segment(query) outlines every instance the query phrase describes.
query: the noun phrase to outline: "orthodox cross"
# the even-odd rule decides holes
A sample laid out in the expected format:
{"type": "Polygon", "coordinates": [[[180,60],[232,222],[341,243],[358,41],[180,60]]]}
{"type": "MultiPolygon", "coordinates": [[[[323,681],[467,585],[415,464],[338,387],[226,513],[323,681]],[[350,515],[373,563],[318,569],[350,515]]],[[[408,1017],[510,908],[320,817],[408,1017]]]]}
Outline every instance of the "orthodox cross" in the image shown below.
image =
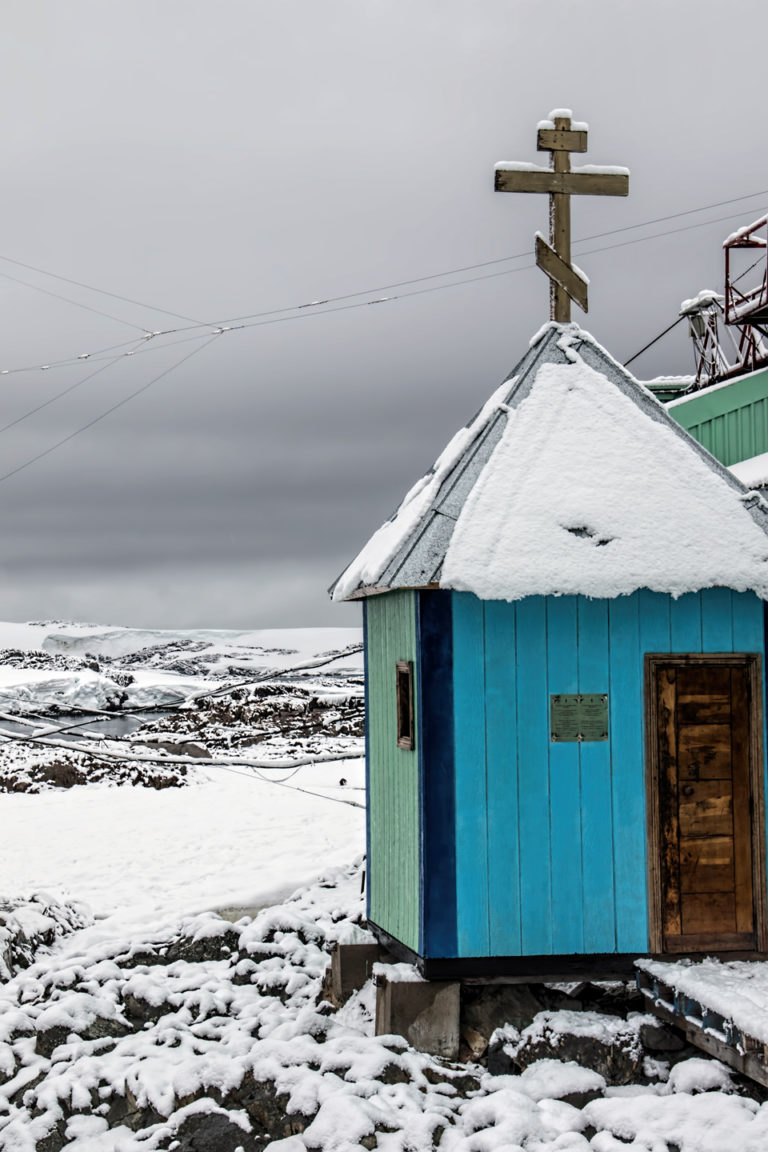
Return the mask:
{"type": "Polygon", "coordinates": [[[539,124],[536,150],[550,152],[550,168],[524,163],[502,162],[495,167],[495,191],[508,192],[549,193],[550,244],[540,233],[536,233],[536,263],[550,279],[550,315],[552,320],[566,323],[570,321],[570,302],[571,298],[586,312],[588,308],[588,280],[571,262],[570,198],[573,194],[628,195],[629,174],[626,168],[587,166],[571,170],[570,152],[587,152],[587,124],[572,124],[570,110],[558,109],[550,114],[550,119],[539,124]]]}

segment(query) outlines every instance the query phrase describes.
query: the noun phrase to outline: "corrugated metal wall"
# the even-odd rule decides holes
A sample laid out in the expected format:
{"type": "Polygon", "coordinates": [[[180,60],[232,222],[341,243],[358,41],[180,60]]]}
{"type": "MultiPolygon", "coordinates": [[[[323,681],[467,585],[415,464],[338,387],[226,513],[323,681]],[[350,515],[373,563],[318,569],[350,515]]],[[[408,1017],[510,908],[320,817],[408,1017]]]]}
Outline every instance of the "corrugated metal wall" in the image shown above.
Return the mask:
{"type": "Polygon", "coordinates": [[[718,385],[670,403],[667,407],[668,413],[723,464],[730,465],[768,451],[768,370],[763,369],[735,380],[718,385]]]}
{"type": "MultiPolygon", "coordinates": [[[[416,634],[416,594],[409,591],[396,591],[369,598],[366,605],[368,718],[367,745],[368,783],[368,916],[376,924],[415,951],[419,949],[419,823],[418,722],[416,729],[416,747],[413,751],[398,749],[395,683],[396,661],[414,661],[414,677],[418,676],[416,634]]],[[[414,683],[415,697],[419,686],[414,683]]]]}
{"type": "Polygon", "coordinates": [[[574,597],[533,597],[514,603],[480,601],[471,594],[454,593],[453,605],[457,930],[459,956],[490,956],[644,951],[648,949],[643,656],[646,652],[763,652],[763,605],[754,595],[713,588],[677,599],[646,591],[608,601],[574,597]],[[609,742],[553,744],[550,739],[549,694],[609,692],[609,742]]]}

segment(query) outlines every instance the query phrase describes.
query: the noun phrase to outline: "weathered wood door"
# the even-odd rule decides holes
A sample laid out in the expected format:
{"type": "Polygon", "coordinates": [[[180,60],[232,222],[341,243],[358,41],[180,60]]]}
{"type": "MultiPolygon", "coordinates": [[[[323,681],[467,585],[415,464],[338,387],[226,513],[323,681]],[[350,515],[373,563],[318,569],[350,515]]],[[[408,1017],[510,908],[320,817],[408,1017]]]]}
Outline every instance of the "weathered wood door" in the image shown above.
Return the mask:
{"type": "Polygon", "coordinates": [[[764,892],[761,839],[755,813],[762,810],[759,764],[755,763],[760,745],[755,727],[760,713],[755,707],[755,660],[748,657],[715,659],[654,657],[649,686],[655,746],[650,749],[653,774],[648,782],[655,787],[656,835],[658,920],[656,941],[664,952],[715,950],[754,950],[763,946],[764,892]]]}

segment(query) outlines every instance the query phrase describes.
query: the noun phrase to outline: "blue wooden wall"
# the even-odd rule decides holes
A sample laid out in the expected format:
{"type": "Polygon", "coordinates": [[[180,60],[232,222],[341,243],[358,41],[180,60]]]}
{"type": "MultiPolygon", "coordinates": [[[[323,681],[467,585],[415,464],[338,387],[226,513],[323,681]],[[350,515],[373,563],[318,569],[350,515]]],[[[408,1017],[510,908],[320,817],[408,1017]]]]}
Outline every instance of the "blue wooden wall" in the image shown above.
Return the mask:
{"type": "MultiPolygon", "coordinates": [[[[640,952],[648,949],[644,718],[644,654],[650,652],[764,652],[763,604],[753,595],[715,588],[677,598],[646,591],[608,601],[574,597],[531,597],[515,603],[481,601],[469,593],[451,593],[451,612],[441,609],[453,637],[452,708],[422,707],[423,742],[422,769],[423,871],[440,873],[433,900],[426,891],[419,949],[423,955],[472,957],[581,953],[640,952]],[[549,695],[574,692],[610,694],[609,742],[551,744],[549,726],[549,695]],[[439,820],[453,816],[456,848],[446,856],[445,840],[431,834],[439,820]],[[431,738],[442,740],[438,778],[425,779],[431,738]],[[441,784],[452,788],[452,805],[429,801],[441,784]],[[446,755],[445,736],[452,731],[454,754],[446,755]],[[455,903],[445,904],[455,876],[455,903]]],[[[423,592],[422,618],[428,598],[436,593],[423,592]]]]}

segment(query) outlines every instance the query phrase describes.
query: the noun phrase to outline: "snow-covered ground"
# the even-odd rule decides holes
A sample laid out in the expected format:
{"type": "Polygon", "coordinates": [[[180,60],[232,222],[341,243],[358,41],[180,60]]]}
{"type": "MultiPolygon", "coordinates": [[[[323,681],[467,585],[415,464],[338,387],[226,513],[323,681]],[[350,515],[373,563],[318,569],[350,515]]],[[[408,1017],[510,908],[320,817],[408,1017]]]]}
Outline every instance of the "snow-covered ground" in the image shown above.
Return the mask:
{"type": "Polygon", "coordinates": [[[724,1066],[688,1050],[643,1056],[645,1016],[590,1012],[565,988],[548,993],[557,1010],[539,1011],[527,1026],[499,1028],[492,1043],[513,1074],[472,1063],[455,1067],[408,1048],[401,1038],[374,1036],[372,983],[336,1011],[319,997],[333,940],[363,940],[360,858],[363,851],[362,661],[357,630],[164,633],[48,623],[0,626],[0,973],[19,968],[0,988],[0,1152],[237,1152],[312,1152],[433,1152],[675,1152],[764,1152],[768,1147],[768,1106],[743,1091],[724,1066]],[[574,1037],[614,1045],[637,1075],[631,1083],[553,1055],[574,1037]],[[26,943],[7,949],[18,928],[48,940],[33,959],[26,943]],[[84,720],[106,727],[107,735],[82,728],[55,732],[84,720]],[[214,914],[224,908],[235,926],[214,914]]]}
{"type": "MultiPolygon", "coordinates": [[[[104,781],[64,789],[0,794],[0,899],[17,898],[42,890],[58,898],[86,901],[95,916],[120,924],[147,924],[209,909],[260,906],[283,897],[330,866],[346,864],[364,850],[363,769],[361,757],[306,765],[297,771],[254,771],[236,762],[253,758],[254,747],[230,748],[210,753],[222,766],[191,766],[191,782],[181,788],[115,787],[104,781]]],[[[28,654],[18,666],[0,666],[0,709],[28,716],[41,715],[54,703],[60,708],[105,709],[114,695],[115,675],[128,672],[140,686],[128,685],[122,708],[151,708],[186,699],[205,690],[314,662],[360,644],[360,631],[353,629],[274,630],[245,633],[166,633],[52,623],[43,625],[0,625],[0,648],[28,654]],[[60,661],[90,659],[99,669],[31,667],[44,653],[60,661]]],[[[293,674],[287,682],[315,695],[361,694],[362,658],[357,654],[293,674]]],[[[39,761],[48,749],[8,743],[0,746],[0,756],[39,761]]],[[[78,717],[60,715],[47,727],[64,726],[78,717]]],[[[334,741],[320,738],[313,750],[321,755],[334,741]]],[[[290,759],[301,748],[279,749],[290,759]]],[[[208,739],[204,728],[196,731],[197,741],[208,739]]],[[[107,745],[129,759],[121,745],[107,745]]],[[[134,742],[135,756],[147,755],[134,742]]]]}

